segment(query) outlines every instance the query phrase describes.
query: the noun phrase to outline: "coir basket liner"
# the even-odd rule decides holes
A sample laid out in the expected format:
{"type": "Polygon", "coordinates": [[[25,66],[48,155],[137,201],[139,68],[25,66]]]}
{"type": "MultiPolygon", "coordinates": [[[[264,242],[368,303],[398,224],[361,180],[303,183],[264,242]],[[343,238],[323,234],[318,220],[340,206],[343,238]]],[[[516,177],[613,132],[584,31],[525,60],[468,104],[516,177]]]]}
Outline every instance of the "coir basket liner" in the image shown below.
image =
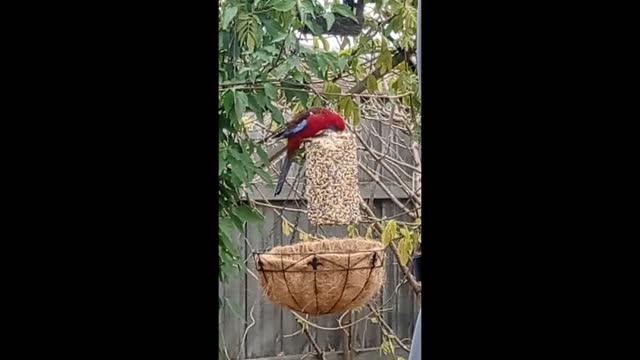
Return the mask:
{"type": "Polygon", "coordinates": [[[365,304],[380,291],[384,276],[384,247],[382,243],[359,238],[353,239],[333,239],[299,243],[294,245],[277,247],[267,252],[255,253],[256,267],[263,290],[272,303],[288,307],[293,310],[312,315],[328,314],[348,310],[365,304]]]}

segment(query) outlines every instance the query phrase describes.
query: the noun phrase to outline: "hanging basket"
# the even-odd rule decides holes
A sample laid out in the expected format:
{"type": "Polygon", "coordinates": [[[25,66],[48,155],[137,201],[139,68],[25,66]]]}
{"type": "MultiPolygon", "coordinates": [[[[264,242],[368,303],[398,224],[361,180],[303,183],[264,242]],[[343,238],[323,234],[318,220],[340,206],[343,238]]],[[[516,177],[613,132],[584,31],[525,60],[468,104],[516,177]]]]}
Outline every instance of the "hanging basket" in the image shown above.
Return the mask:
{"type": "Polygon", "coordinates": [[[364,305],[379,292],[384,279],[384,246],[380,242],[362,239],[332,239],[299,243],[294,245],[277,247],[267,252],[254,253],[256,267],[264,293],[272,303],[284,306],[296,311],[313,315],[328,314],[348,310],[364,305]]]}
{"type": "Polygon", "coordinates": [[[311,139],[305,149],[306,165],[305,175],[306,179],[305,195],[307,200],[308,218],[311,224],[318,225],[344,225],[357,223],[360,219],[360,199],[359,195],[357,147],[354,135],[345,131],[340,133],[311,139]]]}

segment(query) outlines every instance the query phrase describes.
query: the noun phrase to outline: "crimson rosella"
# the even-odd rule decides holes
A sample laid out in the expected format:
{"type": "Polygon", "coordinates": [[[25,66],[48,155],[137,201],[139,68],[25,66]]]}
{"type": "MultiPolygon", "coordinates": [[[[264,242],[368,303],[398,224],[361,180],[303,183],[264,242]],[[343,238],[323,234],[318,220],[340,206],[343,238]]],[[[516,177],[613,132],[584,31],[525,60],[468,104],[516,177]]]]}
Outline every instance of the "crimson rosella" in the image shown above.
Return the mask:
{"type": "Polygon", "coordinates": [[[344,119],[338,114],[328,109],[319,107],[314,107],[300,113],[295,116],[285,129],[275,135],[275,138],[287,138],[287,153],[281,169],[274,195],[278,195],[281,191],[290,168],[293,159],[297,151],[305,139],[319,135],[327,130],[338,131],[343,131],[345,127],[344,119]]]}

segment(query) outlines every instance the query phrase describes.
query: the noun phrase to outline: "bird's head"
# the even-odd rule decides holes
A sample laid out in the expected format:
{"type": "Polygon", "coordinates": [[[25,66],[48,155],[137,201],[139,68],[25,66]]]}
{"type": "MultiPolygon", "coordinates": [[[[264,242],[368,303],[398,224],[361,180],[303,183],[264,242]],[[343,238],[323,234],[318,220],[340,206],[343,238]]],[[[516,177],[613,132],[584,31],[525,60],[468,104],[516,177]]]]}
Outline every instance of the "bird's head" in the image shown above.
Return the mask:
{"type": "Polygon", "coordinates": [[[328,120],[330,125],[329,128],[335,131],[344,131],[346,127],[345,122],[341,115],[331,110],[327,109],[323,109],[323,114],[327,120],[328,120]]]}

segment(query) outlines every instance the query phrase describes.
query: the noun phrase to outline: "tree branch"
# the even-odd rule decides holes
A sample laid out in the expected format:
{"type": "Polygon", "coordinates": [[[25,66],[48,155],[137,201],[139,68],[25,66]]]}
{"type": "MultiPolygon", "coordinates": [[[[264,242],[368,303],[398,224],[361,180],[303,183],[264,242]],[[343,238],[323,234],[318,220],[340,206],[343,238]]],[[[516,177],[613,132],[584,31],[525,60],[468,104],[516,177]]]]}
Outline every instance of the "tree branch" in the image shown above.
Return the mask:
{"type": "MultiPolygon", "coordinates": [[[[374,76],[376,80],[380,79],[384,74],[381,74],[380,68],[376,68],[374,71],[362,80],[348,91],[350,93],[361,93],[366,89],[367,79],[368,76],[374,76]]],[[[393,68],[405,60],[405,51],[400,51],[395,54],[392,59],[392,68],[393,68]]]]}
{"type": "Polygon", "coordinates": [[[401,341],[397,336],[393,330],[384,320],[377,310],[369,302],[368,306],[376,316],[378,320],[386,332],[385,335],[391,338],[403,349],[408,352],[410,352],[410,348],[409,348],[404,344],[401,341]]]}

